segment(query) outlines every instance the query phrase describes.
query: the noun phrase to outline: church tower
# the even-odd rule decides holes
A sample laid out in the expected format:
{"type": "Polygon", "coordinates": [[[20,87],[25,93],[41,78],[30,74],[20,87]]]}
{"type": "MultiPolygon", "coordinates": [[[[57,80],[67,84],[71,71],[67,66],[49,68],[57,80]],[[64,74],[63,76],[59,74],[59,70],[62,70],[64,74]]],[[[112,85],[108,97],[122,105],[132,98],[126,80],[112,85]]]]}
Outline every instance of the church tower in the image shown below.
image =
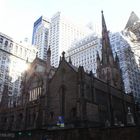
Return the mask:
{"type": "Polygon", "coordinates": [[[102,14],[102,57],[101,61],[97,52],[97,77],[102,80],[106,82],[115,87],[120,88],[121,88],[121,77],[118,59],[117,54],[115,59],[114,59],[110,43],[109,36],[105,21],[103,11],[101,12],[102,14]]]}

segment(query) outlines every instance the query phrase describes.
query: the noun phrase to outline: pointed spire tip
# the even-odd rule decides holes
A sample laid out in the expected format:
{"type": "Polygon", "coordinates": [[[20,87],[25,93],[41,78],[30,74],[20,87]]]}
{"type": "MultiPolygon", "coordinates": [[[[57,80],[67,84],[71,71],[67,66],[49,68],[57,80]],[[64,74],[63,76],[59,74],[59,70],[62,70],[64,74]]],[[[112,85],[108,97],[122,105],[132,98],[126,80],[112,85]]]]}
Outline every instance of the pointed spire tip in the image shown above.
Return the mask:
{"type": "Polygon", "coordinates": [[[103,10],[101,10],[102,15],[103,14],[103,10]]]}

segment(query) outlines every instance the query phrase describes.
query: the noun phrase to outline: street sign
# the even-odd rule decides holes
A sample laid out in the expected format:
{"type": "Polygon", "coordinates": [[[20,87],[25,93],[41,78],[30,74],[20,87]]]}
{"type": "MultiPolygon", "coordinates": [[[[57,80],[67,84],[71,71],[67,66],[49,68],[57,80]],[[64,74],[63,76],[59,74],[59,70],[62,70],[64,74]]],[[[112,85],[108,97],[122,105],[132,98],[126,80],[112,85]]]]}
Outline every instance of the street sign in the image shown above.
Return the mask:
{"type": "Polygon", "coordinates": [[[58,116],[57,126],[62,127],[64,127],[64,117],[62,116],[58,116]]]}

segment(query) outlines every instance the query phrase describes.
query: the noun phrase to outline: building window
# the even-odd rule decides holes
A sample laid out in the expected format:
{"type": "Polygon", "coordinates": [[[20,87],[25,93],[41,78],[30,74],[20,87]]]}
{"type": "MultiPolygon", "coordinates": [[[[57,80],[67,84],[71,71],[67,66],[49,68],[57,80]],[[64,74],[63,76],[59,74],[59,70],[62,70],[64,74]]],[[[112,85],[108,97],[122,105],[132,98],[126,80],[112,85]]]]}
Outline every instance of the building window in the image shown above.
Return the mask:
{"type": "Polygon", "coordinates": [[[0,42],[2,45],[3,41],[3,38],[0,38],[0,42]]]}
{"type": "Polygon", "coordinates": [[[20,48],[20,55],[22,55],[22,48],[20,48]]]}
{"type": "Polygon", "coordinates": [[[10,43],[10,47],[13,47],[13,43],[10,43]]]}
{"type": "Polygon", "coordinates": [[[10,43],[10,49],[12,52],[13,47],[13,43],[10,43]]]}
{"type": "Polygon", "coordinates": [[[16,54],[18,50],[18,46],[16,46],[15,48],[15,52],[16,54]]]}
{"type": "Polygon", "coordinates": [[[31,91],[30,89],[29,96],[29,101],[37,100],[39,97],[40,95],[41,97],[41,92],[42,88],[40,87],[39,87],[32,89],[31,91]]]}
{"type": "Polygon", "coordinates": [[[5,43],[5,47],[9,46],[8,45],[8,41],[6,39],[5,43]]]}

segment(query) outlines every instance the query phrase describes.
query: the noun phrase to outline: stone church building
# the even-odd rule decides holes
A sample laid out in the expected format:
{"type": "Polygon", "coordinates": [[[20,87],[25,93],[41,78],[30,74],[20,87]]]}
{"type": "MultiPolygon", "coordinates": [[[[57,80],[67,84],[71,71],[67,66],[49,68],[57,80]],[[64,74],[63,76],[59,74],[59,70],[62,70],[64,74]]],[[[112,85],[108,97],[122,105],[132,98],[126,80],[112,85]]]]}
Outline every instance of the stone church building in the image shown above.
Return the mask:
{"type": "Polygon", "coordinates": [[[61,127],[66,128],[103,127],[120,126],[135,125],[137,122],[137,114],[134,102],[133,96],[125,94],[123,90],[123,82],[121,78],[121,73],[119,68],[118,57],[114,59],[110,45],[108,34],[104,18],[103,11],[102,14],[102,60],[97,53],[97,61],[98,65],[97,70],[97,77],[94,76],[92,72],[88,73],[85,72],[82,66],[77,67],[73,66],[70,59],[68,63],[65,58],[65,52],[63,52],[60,61],[58,68],[52,67],[50,62],[51,52],[50,48],[48,49],[47,56],[47,61],[44,61],[36,57],[34,61],[30,65],[28,70],[24,73],[23,80],[21,86],[22,91],[20,97],[14,102],[14,106],[11,106],[9,97],[8,96],[8,85],[5,86],[3,93],[2,100],[0,106],[0,130],[11,131],[16,131],[37,130],[41,129],[46,130],[51,130],[56,129],[61,127]]]}

